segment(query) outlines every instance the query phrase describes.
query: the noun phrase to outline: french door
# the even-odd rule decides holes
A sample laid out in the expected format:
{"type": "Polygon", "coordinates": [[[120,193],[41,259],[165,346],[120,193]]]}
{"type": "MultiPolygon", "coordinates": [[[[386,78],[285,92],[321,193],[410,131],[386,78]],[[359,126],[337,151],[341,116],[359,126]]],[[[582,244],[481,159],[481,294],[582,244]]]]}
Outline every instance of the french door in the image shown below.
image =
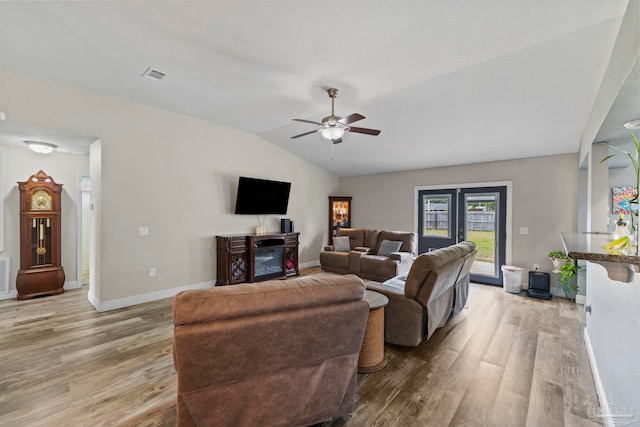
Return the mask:
{"type": "Polygon", "coordinates": [[[418,191],[418,251],[422,253],[454,244],[466,240],[474,242],[479,250],[471,270],[471,280],[475,282],[502,286],[502,275],[501,266],[505,264],[506,254],[506,205],[507,186],[497,186],[495,187],[481,187],[422,190],[418,191]]]}

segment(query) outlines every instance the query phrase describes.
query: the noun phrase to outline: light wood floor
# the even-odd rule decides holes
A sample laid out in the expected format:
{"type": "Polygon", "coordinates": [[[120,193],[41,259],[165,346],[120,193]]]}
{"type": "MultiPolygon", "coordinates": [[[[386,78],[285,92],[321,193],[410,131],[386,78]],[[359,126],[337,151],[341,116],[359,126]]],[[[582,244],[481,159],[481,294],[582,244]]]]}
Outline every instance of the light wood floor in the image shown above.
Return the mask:
{"type": "MultiPolygon", "coordinates": [[[[558,297],[549,302],[506,293],[500,288],[472,284],[468,309],[434,334],[431,340],[414,349],[386,345],[387,367],[376,373],[358,376],[357,402],[353,418],[334,421],[330,426],[590,426],[584,401],[595,392],[582,339],[584,318],[581,307],[558,297]]],[[[176,375],[172,363],[172,327],[170,299],[104,313],[97,313],[87,300],[86,288],[55,296],[28,301],[0,301],[0,426],[175,426],[176,375]]]]}

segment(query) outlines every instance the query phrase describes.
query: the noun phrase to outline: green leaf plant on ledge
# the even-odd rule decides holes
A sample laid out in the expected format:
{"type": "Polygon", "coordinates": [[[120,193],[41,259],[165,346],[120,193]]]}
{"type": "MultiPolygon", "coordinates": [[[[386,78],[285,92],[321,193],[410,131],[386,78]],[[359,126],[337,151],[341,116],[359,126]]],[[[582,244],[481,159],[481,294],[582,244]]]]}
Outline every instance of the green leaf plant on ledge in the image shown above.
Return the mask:
{"type": "Polygon", "coordinates": [[[584,267],[577,265],[576,261],[572,258],[568,258],[564,263],[558,270],[558,279],[561,284],[567,298],[575,302],[575,297],[578,291],[578,287],[577,280],[574,280],[578,273],[578,271],[584,269],[584,267]]]}
{"type": "Polygon", "coordinates": [[[548,255],[551,259],[554,267],[554,270],[559,270],[562,265],[564,264],[567,259],[569,259],[565,252],[560,250],[553,250],[548,253],[548,255]]]}

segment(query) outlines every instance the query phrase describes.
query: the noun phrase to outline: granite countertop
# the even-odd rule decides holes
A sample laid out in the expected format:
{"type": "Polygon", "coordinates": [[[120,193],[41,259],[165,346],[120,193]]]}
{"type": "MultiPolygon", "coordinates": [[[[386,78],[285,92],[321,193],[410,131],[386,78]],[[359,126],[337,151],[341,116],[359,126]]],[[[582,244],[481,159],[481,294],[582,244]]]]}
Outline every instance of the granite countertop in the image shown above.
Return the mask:
{"type": "Polygon", "coordinates": [[[607,262],[640,265],[640,256],[636,255],[627,255],[620,252],[605,249],[604,246],[611,241],[611,233],[603,233],[571,232],[563,232],[561,235],[565,251],[569,257],[578,260],[585,260],[599,262],[607,262]]]}

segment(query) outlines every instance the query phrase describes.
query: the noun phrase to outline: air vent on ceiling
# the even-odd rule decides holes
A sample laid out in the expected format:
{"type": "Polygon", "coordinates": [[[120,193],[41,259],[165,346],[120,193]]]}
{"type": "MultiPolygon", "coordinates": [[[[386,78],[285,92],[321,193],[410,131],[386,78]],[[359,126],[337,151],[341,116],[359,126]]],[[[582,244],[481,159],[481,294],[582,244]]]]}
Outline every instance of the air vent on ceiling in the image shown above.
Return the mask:
{"type": "Polygon", "coordinates": [[[158,81],[165,77],[166,73],[163,72],[153,68],[149,67],[142,75],[142,76],[153,80],[158,81]]]}

